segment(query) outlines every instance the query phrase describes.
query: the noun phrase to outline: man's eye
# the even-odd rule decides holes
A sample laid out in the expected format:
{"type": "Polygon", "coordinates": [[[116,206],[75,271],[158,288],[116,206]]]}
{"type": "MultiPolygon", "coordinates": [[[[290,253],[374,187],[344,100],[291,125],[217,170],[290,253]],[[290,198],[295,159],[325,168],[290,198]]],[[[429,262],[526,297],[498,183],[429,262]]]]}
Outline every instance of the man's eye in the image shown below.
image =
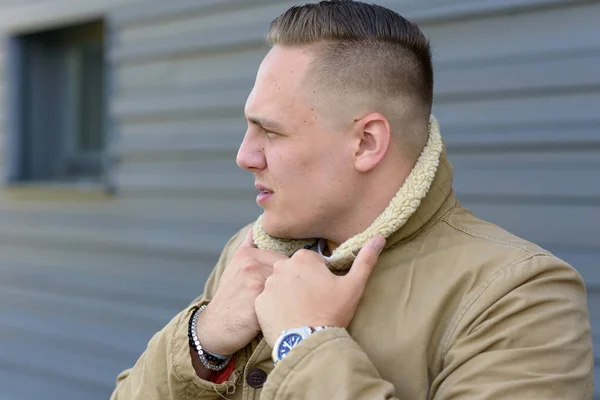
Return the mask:
{"type": "Polygon", "coordinates": [[[272,137],[277,136],[277,133],[266,129],[263,129],[264,133],[269,137],[272,137]]]}

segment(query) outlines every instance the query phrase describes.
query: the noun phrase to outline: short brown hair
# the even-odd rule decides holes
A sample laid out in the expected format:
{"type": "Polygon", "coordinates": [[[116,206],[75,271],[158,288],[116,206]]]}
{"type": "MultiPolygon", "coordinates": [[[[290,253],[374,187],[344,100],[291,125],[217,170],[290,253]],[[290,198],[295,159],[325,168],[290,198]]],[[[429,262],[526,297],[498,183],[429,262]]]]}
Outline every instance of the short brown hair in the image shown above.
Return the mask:
{"type": "MultiPolygon", "coordinates": [[[[317,60],[311,68],[319,83],[324,84],[335,93],[346,95],[371,93],[383,101],[401,98],[411,103],[406,111],[415,117],[415,111],[422,122],[428,121],[433,99],[433,72],[430,43],[418,26],[395,12],[382,6],[350,0],[332,0],[292,7],[273,21],[267,35],[267,43],[271,45],[296,46],[307,45],[316,47],[317,60]]],[[[415,151],[420,153],[426,142],[427,137],[417,140],[415,151]]]]}

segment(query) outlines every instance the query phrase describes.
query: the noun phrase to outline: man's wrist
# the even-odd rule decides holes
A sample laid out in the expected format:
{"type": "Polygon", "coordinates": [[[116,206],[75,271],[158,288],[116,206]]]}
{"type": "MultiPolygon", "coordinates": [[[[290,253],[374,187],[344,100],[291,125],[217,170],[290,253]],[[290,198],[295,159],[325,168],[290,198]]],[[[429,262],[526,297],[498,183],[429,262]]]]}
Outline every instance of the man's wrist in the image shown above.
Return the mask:
{"type": "Polygon", "coordinates": [[[324,325],[320,326],[303,326],[298,328],[294,328],[282,331],[282,332],[275,342],[273,347],[272,358],[275,365],[284,358],[296,347],[304,340],[315,333],[328,328],[333,328],[336,326],[330,325],[324,325]]]}
{"type": "Polygon", "coordinates": [[[212,353],[202,345],[198,336],[197,328],[198,324],[198,317],[206,307],[206,304],[200,307],[195,309],[190,318],[188,332],[188,336],[191,347],[195,349],[198,357],[205,368],[214,371],[221,371],[226,367],[231,360],[232,356],[221,355],[217,353],[212,353]]]}
{"type": "Polygon", "coordinates": [[[219,331],[217,327],[209,321],[206,321],[206,314],[204,313],[199,314],[196,323],[196,329],[198,340],[202,343],[202,347],[209,353],[224,356],[232,356],[238,349],[231,349],[225,348],[214,342],[212,339],[222,337],[222,331],[219,331]]]}

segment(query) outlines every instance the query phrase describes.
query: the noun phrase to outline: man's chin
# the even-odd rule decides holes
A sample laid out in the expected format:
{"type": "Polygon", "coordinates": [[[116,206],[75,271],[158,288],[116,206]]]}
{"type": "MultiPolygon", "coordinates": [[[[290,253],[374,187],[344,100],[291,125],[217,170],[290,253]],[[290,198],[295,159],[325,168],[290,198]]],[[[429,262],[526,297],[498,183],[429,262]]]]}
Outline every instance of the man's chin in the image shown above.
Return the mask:
{"type": "Polygon", "coordinates": [[[302,233],[300,228],[299,230],[299,225],[291,222],[290,223],[286,223],[276,218],[268,213],[265,213],[263,217],[262,226],[263,230],[268,234],[273,237],[281,239],[300,239],[308,237],[302,233]]]}

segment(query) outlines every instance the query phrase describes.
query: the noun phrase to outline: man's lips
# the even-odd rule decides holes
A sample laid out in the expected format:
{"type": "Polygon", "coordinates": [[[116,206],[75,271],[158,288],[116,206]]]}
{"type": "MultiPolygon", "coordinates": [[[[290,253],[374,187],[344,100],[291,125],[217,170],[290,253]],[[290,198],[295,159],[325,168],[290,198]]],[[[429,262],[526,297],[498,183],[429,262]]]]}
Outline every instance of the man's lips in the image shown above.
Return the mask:
{"type": "Polygon", "coordinates": [[[268,187],[264,185],[256,183],[255,186],[257,190],[263,193],[273,193],[273,190],[268,187]]]}
{"type": "Polygon", "coordinates": [[[273,190],[266,186],[258,183],[255,183],[255,187],[259,192],[256,199],[258,205],[263,206],[265,206],[267,201],[270,199],[273,194],[273,190]]]}

